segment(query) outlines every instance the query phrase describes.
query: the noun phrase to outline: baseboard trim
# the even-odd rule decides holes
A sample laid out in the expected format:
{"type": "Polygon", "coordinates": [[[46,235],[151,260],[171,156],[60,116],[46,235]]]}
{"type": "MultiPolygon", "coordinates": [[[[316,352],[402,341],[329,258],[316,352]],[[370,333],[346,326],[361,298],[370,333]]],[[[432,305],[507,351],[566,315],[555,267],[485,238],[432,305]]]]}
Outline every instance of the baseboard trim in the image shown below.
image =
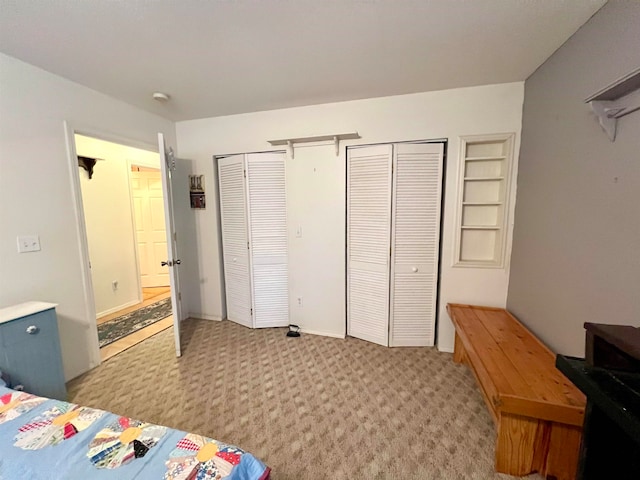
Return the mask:
{"type": "Polygon", "coordinates": [[[336,338],[345,339],[346,336],[343,333],[342,335],[333,333],[323,332],[312,330],[307,329],[303,327],[301,327],[301,333],[316,335],[329,337],[336,338]]]}
{"type": "Polygon", "coordinates": [[[438,345],[437,347],[438,351],[446,353],[454,353],[454,351],[453,347],[449,346],[442,346],[438,345]]]}
{"type": "Polygon", "coordinates": [[[97,312],[96,314],[96,318],[100,318],[105,316],[138,304],[141,303],[139,300],[134,300],[124,304],[101,312],[97,312]]]}
{"type": "Polygon", "coordinates": [[[210,320],[213,321],[222,321],[222,318],[219,316],[210,315],[202,313],[192,313],[190,311],[187,318],[192,319],[210,320]]]}

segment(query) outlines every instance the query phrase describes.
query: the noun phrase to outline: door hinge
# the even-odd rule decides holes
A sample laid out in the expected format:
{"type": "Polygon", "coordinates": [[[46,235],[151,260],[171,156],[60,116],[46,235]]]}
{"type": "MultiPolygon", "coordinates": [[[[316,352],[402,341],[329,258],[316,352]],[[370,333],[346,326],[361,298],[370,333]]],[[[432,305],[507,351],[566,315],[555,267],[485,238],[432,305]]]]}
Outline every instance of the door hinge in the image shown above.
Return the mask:
{"type": "Polygon", "coordinates": [[[247,248],[250,249],[250,244],[251,243],[247,242],[247,248]]]}
{"type": "Polygon", "coordinates": [[[247,177],[246,170],[245,168],[243,171],[244,178],[246,178],[247,177]]]}
{"type": "Polygon", "coordinates": [[[251,308],[250,311],[250,315],[253,316],[253,308],[251,308]]]}
{"type": "Polygon", "coordinates": [[[180,302],[182,298],[181,296],[181,292],[178,292],[178,299],[180,302]]]}
{"type": "Polygon", "coordinates": [[[177,242],[177,232],[174,232],[173,235],[174,242],[177,242]]]}

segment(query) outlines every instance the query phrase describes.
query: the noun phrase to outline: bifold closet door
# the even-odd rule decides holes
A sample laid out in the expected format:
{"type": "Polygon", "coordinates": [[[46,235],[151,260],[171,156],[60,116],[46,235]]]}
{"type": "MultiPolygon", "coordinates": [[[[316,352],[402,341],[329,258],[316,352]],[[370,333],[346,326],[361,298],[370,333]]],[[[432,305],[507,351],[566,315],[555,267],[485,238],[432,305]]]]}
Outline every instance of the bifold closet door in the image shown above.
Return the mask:
{"type": "Polygon", "coordinates": [[[287,326],[289,322],[288,263],[287,217],[285,181],[285,155],[281,153],[246,154],[249,215],[250,251],[251,259],[254,327],[258,328],[287,326]]]}
{"type": "Polygon", "coordinates": [[[394,149],[391,254],[391,272],[390,333],[389,346],[434,346],[440,230],[442,169],[444,150],[444,143],[427,143],[423,144],[395,144],[394,149]]]}
{"type": "Polygon", "coordinates": [[[228,319],[248,327],[253,327],[252,315],[251,272],[249,249],[249,238],[247,226],[248,215],[246,197],[245,168],[245,155],[236,155],[218,159],[218,166],[221,220],[223,247],[223,259],[227,315],[228,319]]]}
{"type": "Polygon", "coordinates": [[[348,187],[347,196],[347,315],[348,335],[383,345],[388,346],[389,318],[389,275],[391,212],[392,158],[392,144],[348,149],[347,183],[348,187]]]}

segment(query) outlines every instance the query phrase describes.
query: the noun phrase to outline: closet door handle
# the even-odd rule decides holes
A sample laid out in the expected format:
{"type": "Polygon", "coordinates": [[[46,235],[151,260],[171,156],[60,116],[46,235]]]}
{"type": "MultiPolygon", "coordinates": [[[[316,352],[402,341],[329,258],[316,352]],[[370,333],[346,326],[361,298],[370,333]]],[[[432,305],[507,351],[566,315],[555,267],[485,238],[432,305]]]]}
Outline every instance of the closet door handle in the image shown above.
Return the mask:
{"type": "Polygon", "coordinates": [[[26,333],[33,335],[33,334],[37,334],[39,331],[39,327],[35,326],[36,325],[31,325],[26,329],[26,333]]]}
{"type": "Polygon", "coordinates": [[[417,267],[413,267],[412,270],[413,273],[417,273],[418,272],[418,268],[417,267]]]}

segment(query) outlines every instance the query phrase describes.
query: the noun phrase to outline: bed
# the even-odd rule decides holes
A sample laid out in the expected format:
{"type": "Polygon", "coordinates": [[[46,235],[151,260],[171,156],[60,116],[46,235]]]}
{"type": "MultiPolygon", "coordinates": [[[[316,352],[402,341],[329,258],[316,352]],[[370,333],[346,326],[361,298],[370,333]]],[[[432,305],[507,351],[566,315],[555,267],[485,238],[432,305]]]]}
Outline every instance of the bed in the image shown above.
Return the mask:
{"type": "Polygon", "coordinates": [[[7,388],[0,383],[0,480],[28,479],[33,480],[82,479],[135,480],[211,480],[215,479],[236,480],[268,480],[271,470],[249,453],[231,445],[198,435],[117,415],[100,410],[20,392],[7,388]]]}

